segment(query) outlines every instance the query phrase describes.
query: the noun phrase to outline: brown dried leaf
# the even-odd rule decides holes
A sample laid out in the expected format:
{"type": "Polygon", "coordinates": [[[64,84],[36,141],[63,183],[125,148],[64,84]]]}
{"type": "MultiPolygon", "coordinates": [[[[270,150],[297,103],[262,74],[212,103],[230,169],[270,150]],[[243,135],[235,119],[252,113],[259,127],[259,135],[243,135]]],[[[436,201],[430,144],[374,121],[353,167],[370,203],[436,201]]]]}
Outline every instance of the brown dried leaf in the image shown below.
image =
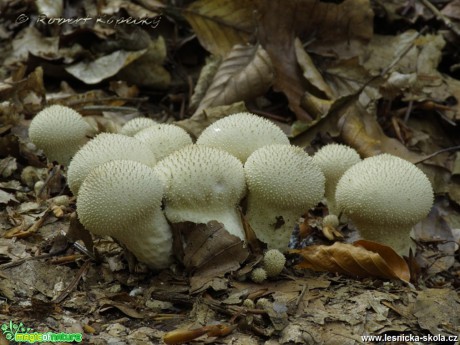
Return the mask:
{"type": "Polygon", "coordinates": [[[300,254],[304,260],[296,267],[310,269],[318,271],[324,271],[335,272],[351,276],[366,277],[372,276],[387,279],[399,279],[406,282],[410,280],[410,275],[408,267],[404,260],[400,257],[390,248],[374,242],[366,241],[359,241],[354,245],[337,242],[330,246],[321,245],[308,247],[298,250],[293,250],[290,252],[300,254]]]}
{"type": "Polygon", "coordinates": [[[86,61],[81,62],[65,67],[65,70],[76,78],[88,84],[95,84],[115,75],[123,68],[146,53],[146,49],[136,51],[126,51],[120,50],[99,58],[93,61],[86,62],[86,61]]]}
{"type": "Polygon", "coordinates": [[[261,16],[258,29],[261,43],[268,53],[275,68],[276,78],[274,84],[275,88],[285,94],[288,99],[290,108],[295,114],[298,120],[310,123],[315,117],[304,109],[300,104],[308,85],[302,77],[302,72],[298,64],[298,59],[294,42],[296,36],[303,34],[315,38],[314,42],[307,48],[312,51],[331,54],[334,50],[337,56],[355,56],[359,54],[364,43],[372,37],[372,13],[368,0],[352,0],[346,1],[339,5],[320,2],[312,0],[288,2],[278,0],[274,1],[265,1],[259,9],[261,16]],[[305,19],[305,14],[309,15],[305,19]],[[333,49],[332,44],[336,44],[333,49]]]}
{"type": "Polygon", "coordinates": [[[126,303],[114,301],[106,298],[103,298],[103,299],[99,301],[100,305],[100,307],[99,311],[102,312],[112,308],[116,308],[117,309],[126,315],[132,318],[139,319],[144,318],[144,315],[133,308],[129,305],[129,301],[126,303]]]}
{"type": "Polygon", "coordinates": [[[221,58],[214,56],[212,56],[206,59],[206,63],[201,70],[198,80],[195,86],[193,94],[190,101],[189,109],[195,109],[199,104],[204,97],[211,84],[218,69],[221,63],[221,58]]]}
{"type": "Polygon", "coordinates": [[[229,234],[222,224],[212,221],[207,224],[196,224],[188,222],[175,224],[173,226],[179,226],[184,240],[184,252],[183,265],[193,274],[190,280],[191,288],[191,292],[197,292],[205,289],[212,280],[217,277],[222,277],[227,273],[234,271],[240,268],[240,264],[245,261],[249,254],[248,248],[244,244],[239,238],[233,235],[229,234]]]}
{"type": "Polygon", "coordinates": [[[230,104],[240,101],[254,98],[263,94],[271,85],[273,78],[273,67],[266,51],[260,46],[249,46],[235,45],[229,54],[221,63],[218,70],[215,75],[213,81],[194,114],[201,113],[204,109],[214,106],[230,104]]]}
{"type": "Polygon", "coordinates": [[[183,13],[184,17],[188,20],[199,40],[202,46],[213,54],[221,57],[229,53],[235,44],[243,44],[248,42],[254,26],[254,15],[253,13],[255,1],[249,0],[236,0],[232,1],[220,0],[199,0],[192,3],[183,13]]]}
{"type": "Polygon", "coordinates": [[[453,230],[445,220],[445,215],[450,214],[455,214],[454,208],[448,206],[446,201],[438,200],[432,208],[428,216],[416,225],[414,227],[414,233],[415,237],[418,242],[431,244],[432,246],[418,253],[416,257],[418,263],[421,267],[426,269],[426,275],[431,276],[449,270],[455,262],[455,252],[457,248],[454,235],[453,230]],[[434,246],[434,250],[430,249],[434,246]]]}
{"type": "Polygon", "coordinates": [[[423,157],[410,151],[399,141],[386,135],[377,121],[375,117],[358,105],[355,106],[349,107],[340,119],[338,125],[341,131],[340,135],[346,144],[356,149],[362,157],[368,157],[383,153],[387,153],[398,156],[411,162],[417,162],[423,157]]]}

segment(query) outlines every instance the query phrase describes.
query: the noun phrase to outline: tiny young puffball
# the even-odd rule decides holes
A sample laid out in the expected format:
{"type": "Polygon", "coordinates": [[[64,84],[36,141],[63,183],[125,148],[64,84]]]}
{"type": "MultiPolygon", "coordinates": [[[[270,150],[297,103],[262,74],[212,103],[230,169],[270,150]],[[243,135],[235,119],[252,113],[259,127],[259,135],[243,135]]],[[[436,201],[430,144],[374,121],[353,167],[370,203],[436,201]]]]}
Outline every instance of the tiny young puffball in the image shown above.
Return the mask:
{"type": "Polygon", "coordinates": [[[337,228],[339,224],[339,220],[337,216],[333,214],[329,214],[323,218],[323,226],[329,226],[335,228],[337,228]]]}
{"type": "Polygon", "coordinates": [[[265,252],[263,260],[263,266],[266,272],[268,277],[275,277],[279,275],[282,271],[284,267],[286,260],[286,259],[283,253],[276,249],[272,249],[265,252]]]}
{"type": "Polygon", "coordinates": [[[251,279],[256,283],[261,283],[267,279],[267,273],[264,268],[255,268],[251,273],[251,279]]]}

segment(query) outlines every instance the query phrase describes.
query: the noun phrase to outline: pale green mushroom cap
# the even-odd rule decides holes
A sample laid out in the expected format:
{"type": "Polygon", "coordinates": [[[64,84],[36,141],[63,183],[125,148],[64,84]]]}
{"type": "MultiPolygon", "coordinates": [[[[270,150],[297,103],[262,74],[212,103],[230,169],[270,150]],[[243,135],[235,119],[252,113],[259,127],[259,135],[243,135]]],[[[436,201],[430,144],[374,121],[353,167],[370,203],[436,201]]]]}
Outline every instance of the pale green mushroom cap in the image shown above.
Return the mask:
{"type": "Polygon", "coordinates": [[[203,131],[197,140],[196,144],[219,148],[228,152],[238,158],[244,163],[251,154],[260,147],[271,144],[279,144],[290,145],[289,139],[283,131],[271,121],[250,113],[245,112],[230,115],[213,123],[203,131]]]}
{"type": "Polygon", "coordinates": [[[120,135],[121,134],[129,136],[133,136],[140,131],[150,126],[155,125],[158,123],[152,119],[144,117],[137,117],[126,122],[123,126],[120,131],[120,135]]]}
{"type": "Polygon", "coordinates": [[[184,147],[193,143],[192,139],[188,133],[180,127],[170,124],[156,124],[143,129],[134,135],[134,138],[149,145],[154,152],[157,159],[159,161],[170,154],[184,147]]]}
{"type": "Polygon", "coordinates": [[[135,161],[121,160],[113,160],[100,165],[93,169],[87,176],[81,186],[77,200],[77,213],[81,222],[88,230],[97,235],[108,236],[113,236],[128,247],[139,260],[146,263],[153,268],[165,268],[172,262],[172,234],[168,224],[161,210],[161,206],[164,189],[164,185],[151,167],[135,161]]]}
{"type": "Polygon", "coordinates": [[[91,140],[78,151],[73,158],[69,166],[67,175],[69,187],[74,195],[78,195],[79,188],[90,171],[99,165],[112,160],[131,160],[140,162],[152,167],[156,164],[156,159],[155,155],[148,145],[139,141],[134,138],[119,134],[105,133],[101,133],[91,140]]]}
{"type": "Polygon", "coordinates": [[[155,169],[166,185],[165,198],[165,213],[168,219],[174,223],[188,221],[205,224],[212,220],[223,223],[228,232],[244,240],[244,233],[238,208],[238,204],[245,194],[246,188],[242,163],[237,158],[222,150],[210,147],[197,145],[189,145],[177,151],[166,157],[156,165],[155,169]]]}
{"type": "Polygon", "coordinates": [[[52,105],[39,112],[33,119],[29,128],[29,136],[31,140],[39,149],[43,150],[49,161],[55,161],[67,166],[74,155],[88,140],[87,136],[92,130],[79,113],[69,107],[58,105],[52,105]]]}
{"type": "Polygon", "coordinates": [[[293,228],[300,217],[323,198],[325,178],[319,167],[314,164],[312,158],[300,148],[288,145],[269,145],[256,150],[247,160],[244,167],[248,191],[248,206],[247,217],[250,225],[259,239],[267,244],[270,249],[286,250],[293,228]]]}
{"type": "Polygon", "coordinates": [[[335,194],[336,186],[341,176],[353,165],[361,161],[359,154],[352,148],[348,146],[340,144],[328,144],[317,151],[313,158],[314,163],[320,167],[326,179],[325,186],[325,195],[330,213],[338,214],[338,210],[336,209],[335,194]]]}
{"type": "Polygon", "coordinates": [[[393,247],[397,252],[406,254],[410,242],[409,235],[411,228],[428,214],[432,206],[434,197],[431,183],[423,172],[415,165],[401,158],[387,154],[382,154],[373,157],[367,158],[348,169],[338,182],[336,190],[336,200],[338,208],[352,221],[361,233],[363,238],[383,243],[393,247]]]}
{"type": "Polygon", "coordinates": [[[263,267],[267,273],[267,277],[275,277],[279,275],[282,271],[286,262],[286,259],[283,253],[276,249],[271,249],[266,251],[264,255],[263,262],[263,267]]]}

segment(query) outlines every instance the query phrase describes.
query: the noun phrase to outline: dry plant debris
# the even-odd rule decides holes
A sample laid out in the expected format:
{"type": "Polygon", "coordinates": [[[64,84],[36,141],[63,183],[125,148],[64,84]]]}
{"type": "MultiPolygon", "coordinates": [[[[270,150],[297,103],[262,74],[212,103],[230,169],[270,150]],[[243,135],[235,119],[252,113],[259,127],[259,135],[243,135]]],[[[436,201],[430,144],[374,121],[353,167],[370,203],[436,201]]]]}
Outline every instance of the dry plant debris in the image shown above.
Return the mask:
{"type": "MultiPolygon", "coordinates": [[[[83,343],[100,344],[315,344],[363,344],[362,335],[458,336],[460,332],[460,261],[460,161],[458,127],[460,120],[460,77],[457,48],[460,43],[460,0],[429,1],[327,0],[167,0],[54,2],[17,0],[0,2],[0,266],[0,345],[10,344],[13,324],[38,332],[83,334],[83,343]],[[208,126],[229,115],[249,111],[276,123],[294,144],[313,154],[329,143],[341,143],[353,148],[362,159],[386,152],[415,164],[428,176],[436,197],[430,214],[413,228],[414,251],[405,259],[381,244],[360,239],[354,226],[339,215],[341,224],[322,222],[330,213],[324,201],[304,213],[299,229],[295,229],[283,270],[257,284],[251,281],[251,271],[264,268],[264,246],[256,237],[244,216],[241,221],[246,241],[230,234],[223,225],[213,220],[204,224],[186,222],[172,223],[174,264],[165,269],[152,271],[113,237],[95,237],[79,223],[76,213],[78,197],[69,190],[66,167],[51,161],[30,140],[28,133],[31,122],[38,113],[50,105],[67,106],[81,114],[88,127],[83,142],[101,133],[118,133],[129,120],[179,125],[195,140],[208,126]]],[[[279,216],[271,226],[280,228],[285,221],[279,216]]],[[[246,215],[247,199],[238,205],[246,215]]],[[[129,202],[129,194],[116,202],[129,202]]]]}

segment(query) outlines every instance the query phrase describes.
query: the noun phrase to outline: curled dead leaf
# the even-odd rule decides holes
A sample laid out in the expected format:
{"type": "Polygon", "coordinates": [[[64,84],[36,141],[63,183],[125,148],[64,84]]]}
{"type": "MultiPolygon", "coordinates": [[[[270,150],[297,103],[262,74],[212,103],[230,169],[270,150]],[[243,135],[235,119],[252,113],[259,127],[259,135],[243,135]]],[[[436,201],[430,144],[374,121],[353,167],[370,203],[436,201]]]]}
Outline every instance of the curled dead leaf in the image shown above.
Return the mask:
{"type": "Polygon", "coordinates": [[[201,113],[204,109],[214,106],[229,104],[239,101],[251,99],[261,95],[270,87],[273,79],[273,69],[271,61],[267,53],[261,46],[239,45],[235,45],[227,56],[220,65],[206,93],[194,114],[201,113]]]}
{"type": "Polygon", "coordinates": [[[330,246],[319,245],[317,246],[312,246],[297,250],[292,250],[289,252],[299,254],[304,260],[296,266],[298,268],[305,268],[320,271],[328,271],[356,277],[377,277],[387,279],[398,279],[407,282],[410,280],[410,273],[407,263],[389,247],[374,242],[361,240],[363,241],[356,241],[354,245],[337,242],[330,246]]]}
{"type": "Polygon", "coordinates": [[[172,224],[176,238],[180,233],[183,240],[183,263],[186,269],[191,273],[190,284],[190,291],[193,293],[201,291],[210,285],[215,284],[222,286],[221,281],[214,279],[221,277],[230,272],[235,271],[240,268],[240,264],[244,262],[249,255],[249,250],[242,240],[233,235],[229,234],[223,225],[215,221],[212,221],[207,224],[197,224],[189,222],[185,222],[172,224]]]}

